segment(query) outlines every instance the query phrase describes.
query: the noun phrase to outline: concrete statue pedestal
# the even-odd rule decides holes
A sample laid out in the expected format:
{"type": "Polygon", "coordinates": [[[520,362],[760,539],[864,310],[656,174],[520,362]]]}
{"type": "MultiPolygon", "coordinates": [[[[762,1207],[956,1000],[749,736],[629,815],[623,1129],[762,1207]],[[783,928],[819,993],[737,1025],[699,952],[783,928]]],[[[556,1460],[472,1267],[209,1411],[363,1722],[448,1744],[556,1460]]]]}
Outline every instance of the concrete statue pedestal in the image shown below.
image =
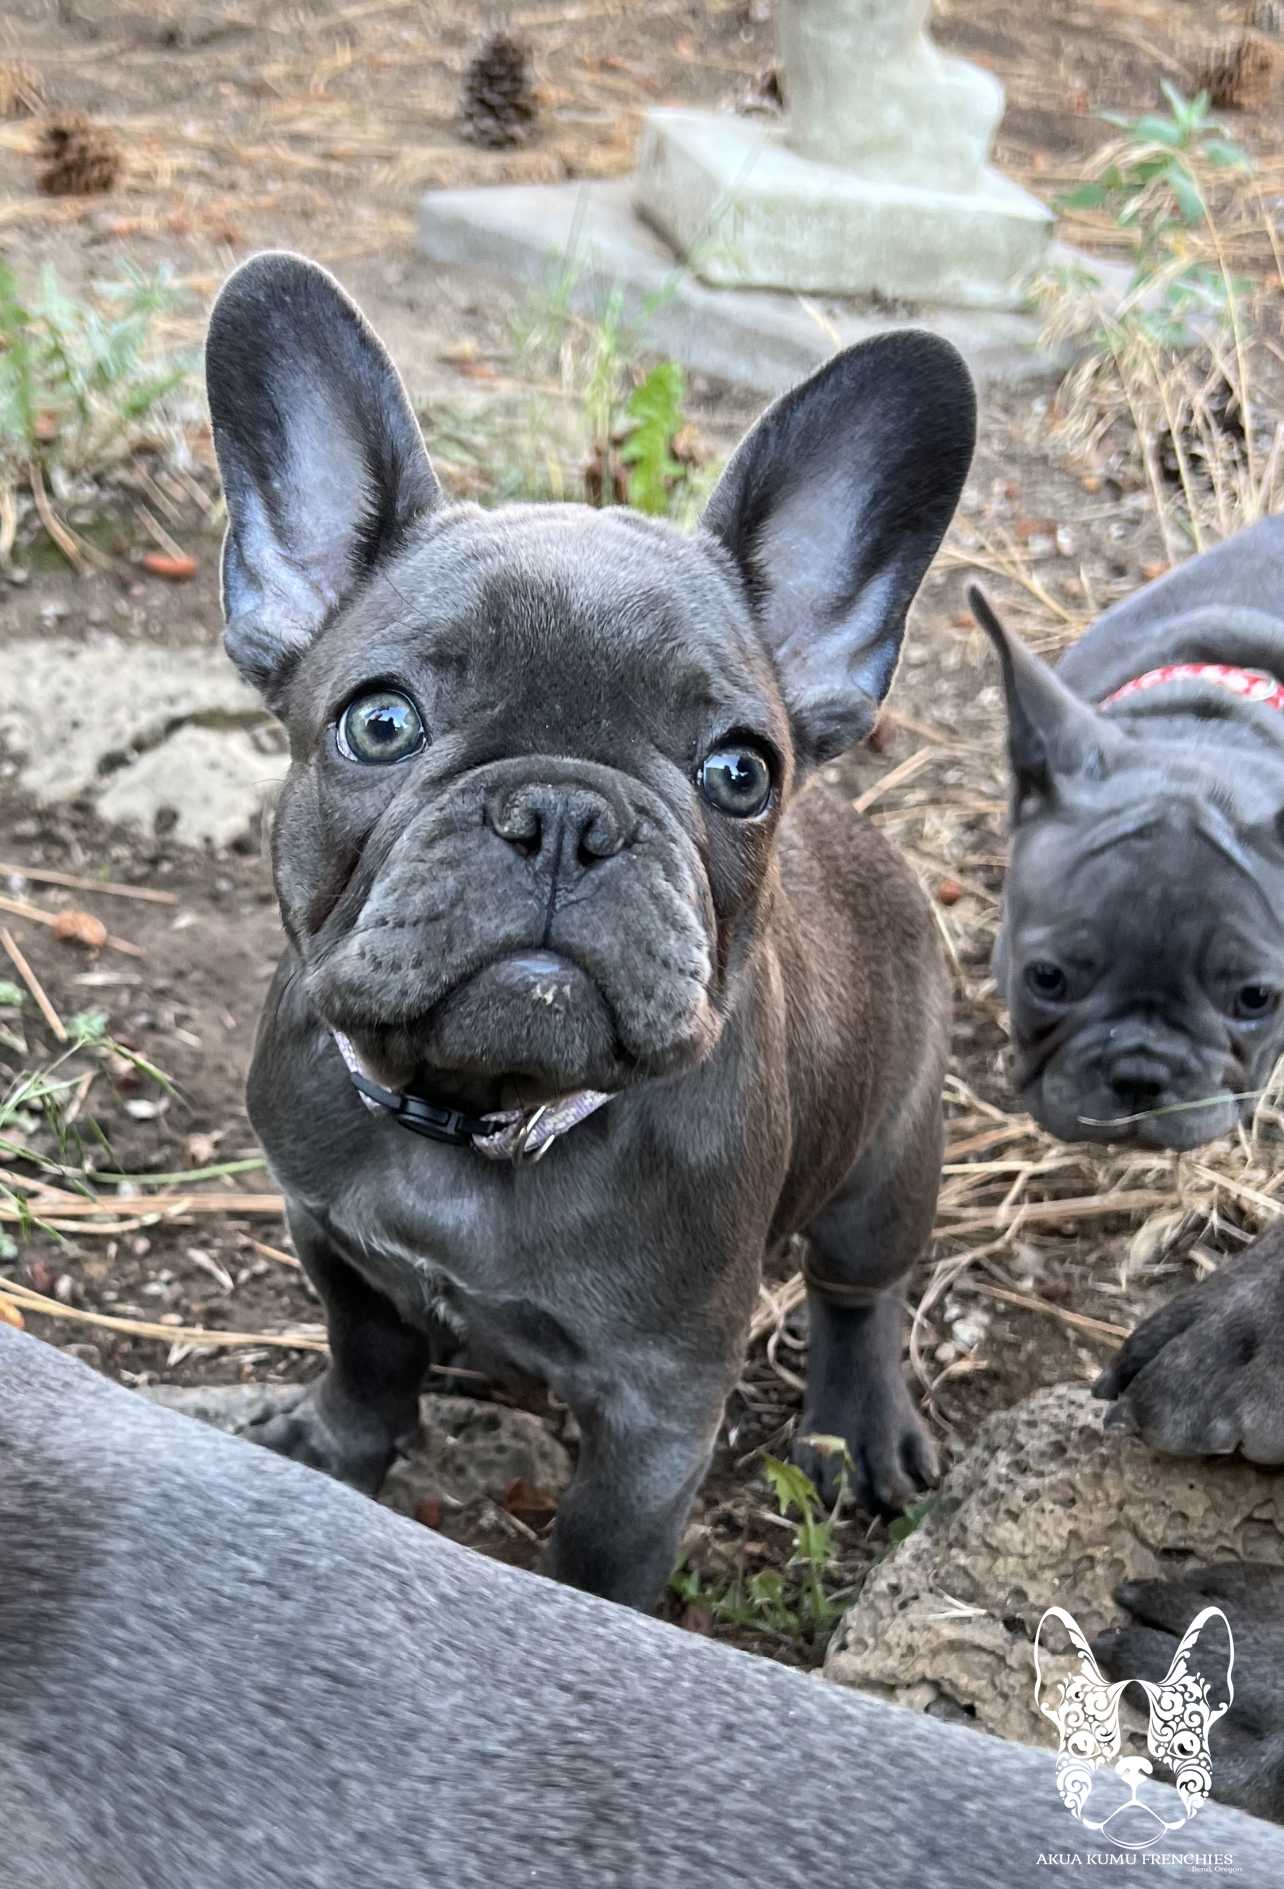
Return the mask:
{"type": "Polygon", "coordinates": [[[1019,284],[1042,259],[1052,224],[1046,208],[988,166],[991,140],[1003,108],[1003,90],[993,75],[942,54],[925,33],[930,0],[776,0],[778,44],[790,117],[785,125],[681,109],[650,113],[634,180],[434,190],[420,200],[419,248],[433,263],[550,289],[590,316],[614,306],[636,330],[638,344],[765,393],[779,393],[843,346],[898,325],[929,326],[958,345],[979,381],[1045,374],[1053,364],[1038,348],[1038,319],[1023,307],[1019,284]],[[889,312],[886,299],[914,305],[889,312]]]}
{"type": "Polygon", "coordinates": [[[1020,306],[1023,283],[1045,252],[1053,220],[1044,205],[988,166],[991,142],[1003,108],[1002,86],[990,73],[941,54],[925,32],[931,0],[779,0],[777,35],[789,119],[781,125],[705,112],[657,109],[644,123],[633,205],[709,285],[890,298],[997,309],[1020,306]]]}

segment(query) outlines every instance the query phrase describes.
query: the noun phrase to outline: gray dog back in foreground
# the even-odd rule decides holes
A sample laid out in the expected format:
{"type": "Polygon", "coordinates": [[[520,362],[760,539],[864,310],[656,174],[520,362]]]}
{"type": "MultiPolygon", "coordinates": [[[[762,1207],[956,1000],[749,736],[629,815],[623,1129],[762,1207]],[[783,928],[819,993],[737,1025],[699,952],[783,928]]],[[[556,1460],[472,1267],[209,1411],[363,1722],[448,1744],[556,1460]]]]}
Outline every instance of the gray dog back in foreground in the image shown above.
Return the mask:
{"type": "MultiPolygon", "coordinates": [[[[930,1238],[939,1173],[949,984],[930,909],[896,850],[817,779],[819,766],[867,735],[895,671],[908,607],[952,514],[973,449],[974,396],[961,358],[936,336],[900,332],[845,351],[768,410],[734,454],[694,533],[623,508],[447,503],[393,365],[359,313],[327,274],[293,256],[265,255],[235,272],[212,314],[206,362],[212,421],[230,517],[223,567],[228,651],[288,726],[292,761],[274,819],[274,874],[289,944],[261,1022],[249,1087],[249,1113],[287,1200],[295,1248],[325,1302],[332,1366],[297,1407],[264,1425],[260,1440],[367,1490],[377,1486],[449,1331],[551,1386],[576,1413],[583,1443],[552,1541],[552,1568],[570,1583],[645,1608],[664,1586],[742,1359],[764,1259],[801,1233],[810,1246],[808,1392],[799,1430],[846,1443],[858,1500],[885,1513],[905,1507],[934,1476],[934,1453],[902,1374],[902,1282],[930,1238]],[[528,1165],[414,1137],[355,1093],[335,1033],[365,1081],[485,1115],[609,1097],[528,1165]]],[[[826,1496],[836,1492],[843,1454],[799,1449],[826,1496]]]]}
{"type": "Polygon", "coordinates": [[[1128,683],[1178,663],[1214,664],[1261,673],[1284,684],[1284,517],[1248,528],[1108,610],[1053,670],[1021,645],[974,592],[979,617],[999,650],[1005,680],[1013,786],[1012,837],[996,973],[1011,1010],[1017,1086],[1023,1103],[1046,1129],[1065,1140],[1128,1141],[1151,1147],[1192,1148],[1227,1133],[1250,1114],[1284,1043],[1284,710],[1204,676],[1169,678],[1101,706],[1128,683]]]}
{"type": "MultiPolygon", "coordinates": [[[[1057,1799],[1052,1758],[882,1704],[489,1561],[387,1512],[329,1479],[147,1403],[36,1340],[0,1325],[0,1884],[5,1889],[587,1889],[1020,1889],[1058,1876],[1039,1856],[1085,1857],[1095,1846],[1057,1799]]],[[[1243,1889],[1284,1881],[1284,1833],[1209,1804],[1172,1847],[1227,1856],[1243,1889]]],[[[1192,1881],[1188,1863],[1150,1865],[1145,1880],[1176,1887],[1192,1881]]]]}

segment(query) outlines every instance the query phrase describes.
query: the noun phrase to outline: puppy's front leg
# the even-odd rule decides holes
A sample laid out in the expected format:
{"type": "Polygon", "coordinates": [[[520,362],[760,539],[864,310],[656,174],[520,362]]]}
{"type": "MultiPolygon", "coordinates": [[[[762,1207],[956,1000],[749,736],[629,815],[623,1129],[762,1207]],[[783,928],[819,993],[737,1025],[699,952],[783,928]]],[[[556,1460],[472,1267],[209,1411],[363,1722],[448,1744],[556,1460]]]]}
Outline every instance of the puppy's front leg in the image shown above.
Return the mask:
{"type": "Polygon", "coordinates": [[[840,1437],[854,1462],[855,1498],[865,1509],[888,1516],[904,1510],[937,1476],[936,1452],[906,1386],[902,1362],[904,1322],[900,1301],[906,1275],[926,1247],[934,1220],[939,1181],[942,1135],[940,1109],[935,1100],[907,1127],[900,1124],[861,1158],[842,1188],[806,1230],[811,1252],[806,1267],[809,1337],[807,1388],[793,1458],[810,1474],[827,1503],[838,1498],[843,1470],[842,1455],[808,1443],[811,1435],[840,1437]]]}
{"type": "Polygon", "coordinates": [[[291,1205],[288,1222],[301,1263],[324,1303],[331,1355],[330,1367],[291,1407],[250,1426],[243,1432],[248,1438],[373,1495],[379,1488],[399,1440],[417,1427],[419,1390],[431,1359],[431,1336],[403,1322],[394,1305],[348,1265],[310,1215],[291,1205]]]}
{"type": "Polygon", "coordinates": [[[574,1407],[582,1433],[575,1477],[561,1501],[551,1546],[549,1572],[558,1580],[645,1612],[657,1603],[677,1559],[683,1529],[712,1452],[731,1381],[725,1381],[701,1398],[692,1398],[689,1388],[673,1396],[674,1384],[614,1387],[600,1400],[574,1407]]]}

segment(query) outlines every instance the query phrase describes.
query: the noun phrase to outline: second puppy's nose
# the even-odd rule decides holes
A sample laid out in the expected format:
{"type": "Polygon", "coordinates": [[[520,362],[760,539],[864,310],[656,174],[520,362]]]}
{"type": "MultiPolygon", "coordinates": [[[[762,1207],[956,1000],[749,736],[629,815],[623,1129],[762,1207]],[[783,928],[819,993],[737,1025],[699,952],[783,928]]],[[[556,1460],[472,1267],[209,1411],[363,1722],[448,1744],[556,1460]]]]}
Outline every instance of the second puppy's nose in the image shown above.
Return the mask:
{"type": "Polygon", "coordinates": [[[605,796],[587,788],[528,783],[487,798],[486,820],[496,834],[526,856],[548,865],[551,869],[584,871],[623,850],[627,835],[619,812],[605,796]]]}
{"type": "Polygon", "coordinates": [[[1117,1056],[1108,1067],[1107,1078],[1112,1092],[1124,1113],[1141,1113],[1160,1105],[1173,1080],[1173,1070],[1163,1058],[1145,1052],[1134,1052],[1117,1056]]]}

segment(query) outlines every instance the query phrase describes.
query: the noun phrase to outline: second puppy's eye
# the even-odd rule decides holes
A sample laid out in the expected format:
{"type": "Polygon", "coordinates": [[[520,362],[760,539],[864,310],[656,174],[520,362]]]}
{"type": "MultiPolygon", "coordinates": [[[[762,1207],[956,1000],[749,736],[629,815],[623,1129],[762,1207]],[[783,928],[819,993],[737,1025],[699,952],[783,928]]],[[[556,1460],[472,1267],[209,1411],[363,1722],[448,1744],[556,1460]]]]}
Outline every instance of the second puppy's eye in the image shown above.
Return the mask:
{"type": "Polygon", "coordinates": [[[723,814],[736,818],[751,818],[761,813],[770,799],[772,788],[771,769],[763,754],[755,747],[733,741],[709,754],[700,766],[697,777],[700,789],[706,800],[723,814]]]}
{"type": "Polygon", "coordinates": [[[340,751],[346,758],[365,764],[386,764],[407,759],[424,745],[425,733],[422,721],[413,702],[397,690],[379,689],[357,697],[343,712],[337,727],[337,740],[340,751]]]}
{"type": "Polygon", "coordinates": [[[1050,961],[1036,960],[1027,965],[1024,972],[1024,979],[1029,992],[1044,1001],[1055,1002],[1063,1000],[1067,993],[1067,980],[1061,968],[1050,961]]]}
{"type": "Polygon", "coordinates": [[[1236,995],[1235,1004],[1236,1015],[1245,1020],[1257,1020],[1265,1017],[1275,1010],[1279,996],[1271,986],[1260,983],[1250,983],[1241,987],[1236,995]]]}

